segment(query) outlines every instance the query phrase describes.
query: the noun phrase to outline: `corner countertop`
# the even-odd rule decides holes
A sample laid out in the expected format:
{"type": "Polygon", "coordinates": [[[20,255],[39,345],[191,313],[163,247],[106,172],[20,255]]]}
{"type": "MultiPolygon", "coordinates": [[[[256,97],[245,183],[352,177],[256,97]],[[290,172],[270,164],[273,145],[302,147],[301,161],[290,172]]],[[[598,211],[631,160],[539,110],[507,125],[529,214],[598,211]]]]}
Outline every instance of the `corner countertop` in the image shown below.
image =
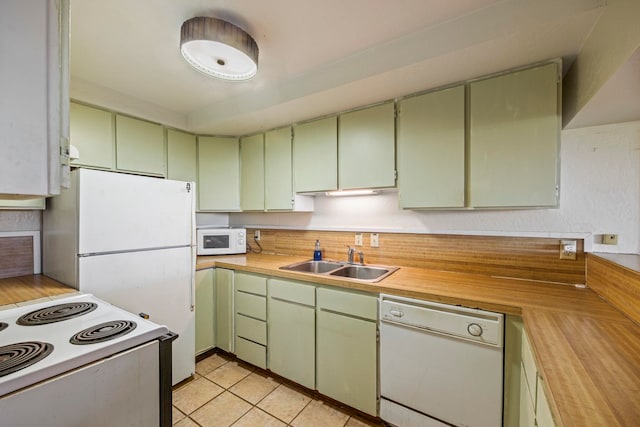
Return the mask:
{"type": "Polygon", "coordinates": [[[281,266],[304,260],[308,258],[259,254],[230,256],[198,257],[197,269],[220,267],[376,293],[386,293],[417,298],[522,316],[542,376],[553,415],[557,426],[598,426],[635,425],[640,418],[640,327],[589,289],[583,289],[568,285],[500,277],[403,267],[378,283],[364,283],[349,279],[280,270],[281,266]]]}
{"type": "Polygon", "coordinates": [[[69,293],[78,292],[74,289],[43,275],[27,275],[23,276],[0,279],[0,306],[8,305],[36,299],[52,297],[69,293]]]}

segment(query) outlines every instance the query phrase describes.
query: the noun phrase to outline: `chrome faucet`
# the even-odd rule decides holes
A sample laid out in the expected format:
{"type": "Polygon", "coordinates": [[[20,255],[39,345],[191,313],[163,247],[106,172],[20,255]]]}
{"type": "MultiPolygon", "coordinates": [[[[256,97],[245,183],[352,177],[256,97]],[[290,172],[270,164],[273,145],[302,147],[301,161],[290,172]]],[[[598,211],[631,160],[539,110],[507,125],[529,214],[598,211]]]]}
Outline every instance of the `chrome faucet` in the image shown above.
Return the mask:
{"type": "Polygon", "coordinates": [[[363,251],[360,251],[358,252],[359,260],[360,265],[364,265],[364,255],[363,251]]]}
{"type": "Polygon", "coordinates": [[[347,246],[348,248],[347,253],[348,263],[353,264],[354,262],[354,260],[355,248],[348,246],[347,246]]]}

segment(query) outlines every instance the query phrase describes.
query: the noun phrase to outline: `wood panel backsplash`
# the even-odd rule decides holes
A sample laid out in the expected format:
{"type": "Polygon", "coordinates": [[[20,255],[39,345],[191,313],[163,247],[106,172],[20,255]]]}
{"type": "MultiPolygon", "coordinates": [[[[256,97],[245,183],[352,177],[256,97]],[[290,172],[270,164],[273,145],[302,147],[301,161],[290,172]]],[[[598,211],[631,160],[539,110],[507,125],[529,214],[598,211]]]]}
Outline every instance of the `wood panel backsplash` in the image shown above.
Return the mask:
{"type": "MultiPolygon", "coordinates": [[[[577,260],[559,260],[560,239],[548,238],[461,235],[392,233],[379,233],[379,248],[369,247],[370,233],[363,233],[363,246],[355,249],[364,252],[365,264],[382,264],[481,274],[564,283],[585,283],[585,257],[583,240],[578,240],[577,260]]],[[[264,252],[270,254],[299,256],[312,258],[315,240],[320,240],[324,258],[334,260],[346,260],[347,246],[354,246],[354,232],[268,229],[260,229],[261,233],[260,243],[264,252]]],[[[254,229],[247,229],[251,248],[258,249],[253,239],[254,229]]]]}
{"type": "Polygon", "coordinates": [[[586,269],[587,267],[587,285],[612,305],[624,313],[634,321],[640,323],[640,272],[629,269],[593,254],[589,254],[587,258],[586,269]]]}
{"type": "Polygon", "coordinates": [[[15,237],[4,237],[0,238],[0,279],[25,275],[33,274],[34,270],[33,249],[33,236],[17,236],[15,237]]]}

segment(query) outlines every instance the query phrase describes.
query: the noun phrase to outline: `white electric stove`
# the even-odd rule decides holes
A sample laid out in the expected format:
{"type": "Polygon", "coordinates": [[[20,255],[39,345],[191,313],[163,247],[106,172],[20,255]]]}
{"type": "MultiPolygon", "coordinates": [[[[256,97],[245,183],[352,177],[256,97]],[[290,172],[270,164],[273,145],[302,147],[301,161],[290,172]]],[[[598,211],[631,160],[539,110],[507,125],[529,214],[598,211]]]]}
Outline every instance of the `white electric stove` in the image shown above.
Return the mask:
{"type": "Polygon", "coordinates": [[[61,426],[86,425],[101,420],[97,425],[114,426],[118,425],[153,426],[171,424],[171,342],[177,337],[165,327],[123,310],[88,294],[78,294],[73,296],[0,311],[0,410],[3,420],[9,419],[12,426],[49,425],[61,426]]]}

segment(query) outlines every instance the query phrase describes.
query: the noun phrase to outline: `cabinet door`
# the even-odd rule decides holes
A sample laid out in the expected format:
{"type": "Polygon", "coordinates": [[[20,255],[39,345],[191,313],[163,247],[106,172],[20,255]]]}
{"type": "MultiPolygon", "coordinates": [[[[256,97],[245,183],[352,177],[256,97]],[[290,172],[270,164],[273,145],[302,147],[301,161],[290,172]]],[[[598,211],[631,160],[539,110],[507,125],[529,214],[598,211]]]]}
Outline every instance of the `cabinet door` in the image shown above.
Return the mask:
{"type": "Polygon", "coordinates": [[[315,287],[285,280],[275,279],[269,279],[268,324],[269,343],[268,352],[268,365],[272,371],[284,377],[311,389],[315,389],[315,287]]]}
{"type": "Polygon", "coordinates": [[[535,410],[532,402],[527,383],[525,376],[524,369],[523,370],[520,379],[520,405],[519,420],[518,427],[535,427],[535,410]]]}
{"type": "Polygon", "coordinates": [[[214,298],[215,304],[215,332],[216,346],[221,349],[228,352],[234,353],[234,270],[218,268],[215,271],[215,294],[214,298]]]}
{"type": "Polygon", "coordinates": [[[164,138],[163,129],[161,125],[121,115],[116,115],[116,166],[118,170],[136,172],[147,175],[165,176],[165,161],[164,138]]]}
{"type": "Polygon", "coordinates": [[[70,108],[70,143],[74,145],[79,151],[80,157],[72,162],[73,165],[80,166],[86,166],[107,169],[113,169],[115,165],[114,162],[114,153],[115,149],[114,138],[114,126],[112,113],[107,111],[75,103],[71,103],[70,108]]]}
{"type": "Polygon", "coordinates": [[[223,137],[198,137],[197,149],[198,175],[198,211],[238,211],[240,207],[240,168],[239,143],[237,138],[223,137]]]}
{"type": "Polygon", "coordinates": [[[335,190],[338,186],[337,161],[338,157],[337,146],[337,117],[330,117],[301,124],[294,127],[293,136],[293,163],[294,185],[295,192],[317,192],[335,190]]]}
{"type": "Polygon", "coordinates": [[[286,127],[265,133],[265,210],[291,210],[293,197],[292,164],[292,148],[291,127],[286,127]]]}
{"type": "Polygon", "coordinates": [[[465,201],[465,120],[464,85],[402,100],[398,104],[398,138],[397,142],[398,158],[398,187],[399,203],[401,208],[431,208],[464,207],[465,201]]]}
{"type": "Polygon", "coordinates": [[[395,115],[393,102],[381,105],[344,114],[339,117],[338,158],[339,189],[395,187],[395,115]]]}
{"type": "Polygon", "coordinates": [[[0,138],[2,149],[0,160],[0,194],[43,196],[59,194],[63,167],[61,163],[61,147],[66,148],[68,135],[68,89],[65,83],[68,79],[68,1],[42,0],[32,1],[4,0],[0,14],[0,55],[2,62],[0,69],[0,80],[2,84],[2,100],[0,104],[0,138]]]}
{"type": "Polygon", "coordinates": [[[193,182],[197,181],[196,164],[197,154],[196,137],[195,135],[169,129],[167,132],[167,178],[174,180],[193,182]]]}
{"type": "Polygon", "coordinates": [[[469,85],[470,97],[470,151],[469,156],[470,178],[469,187],[470,205],[474,207],[536,207],[557,206],[558,161],[560,122],[559,99],[559,71],[556,62],[538,67],[475,82],[469,85]]]}
{"type": "Polygon", "coordinates": [[[215,328],[214,324],[215,320],[214,299],[214,268],[207,269],[196,271],[195,278],[195,312],[196,354],[202,353],[214,347],[215,347],[215,328]]]}
{"type": "Polygon", "coordinates": [[[260,134],[240,139],[240,155],[241,177],[240,181],[241,187],[241,208],[243,211],[250,210],[255,210],[260,211],[264,210],[264,134],[260,134]]]}
{"type": "Polygon", "coordinates": [[[376,322],[356,318],[318,309],[317,314],[317,335],[316,374],[317,388],[319,392],[371,415],[377,416],[377,345],[376,322]]]}
{"type": "Polygon", "coordinates": [[[536,405],[536,422],[538,427],[554,427],[555,424],[549,405],[544,389],[544,382],[540,376],[538,376],[537,392],[536,405]]]}

